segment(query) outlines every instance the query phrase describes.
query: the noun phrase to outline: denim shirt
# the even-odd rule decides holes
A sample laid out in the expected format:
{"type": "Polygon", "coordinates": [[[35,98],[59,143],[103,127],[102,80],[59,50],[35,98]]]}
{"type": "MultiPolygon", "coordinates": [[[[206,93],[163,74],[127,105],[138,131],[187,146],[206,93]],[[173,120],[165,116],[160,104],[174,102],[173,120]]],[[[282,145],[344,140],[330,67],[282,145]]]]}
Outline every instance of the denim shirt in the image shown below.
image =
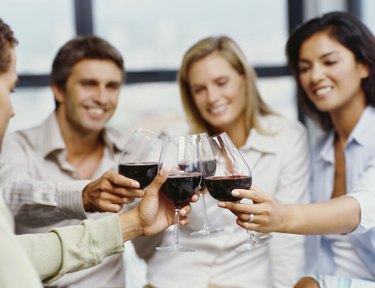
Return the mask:
{"type": "MultiPolygon", "coordinates": [[[[371,107],[367,107],[361,117],[348,139],[345,148],[346,174],[346,194],[352,196],[357,199],[361,207],[361,222],[358,228],[348,235],[352,243],[354,248],[364,264],[370,270],[374,276],[372,280],[375,280],[375,179],[375,108],[371,107]]],[[[313,151],[312,165],[313,169],[312,176],[312,201],[317,202],[326,201],[332,197],[335,168],[334,151],[334,132],[332,131],[326,135],[313,151]]],[[[333,254],[329,239],[324,236],[309,236],[307,242],[306,272],[332,275],[334,270],[335,264],[333,260],[333,254]]]]}

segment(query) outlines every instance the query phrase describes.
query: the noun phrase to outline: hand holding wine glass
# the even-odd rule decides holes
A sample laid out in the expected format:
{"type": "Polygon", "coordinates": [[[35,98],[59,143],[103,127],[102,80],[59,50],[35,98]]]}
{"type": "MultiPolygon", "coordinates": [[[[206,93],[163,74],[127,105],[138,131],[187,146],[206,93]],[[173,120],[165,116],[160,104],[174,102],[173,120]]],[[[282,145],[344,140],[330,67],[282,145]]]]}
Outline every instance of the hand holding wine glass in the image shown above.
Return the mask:
{"type": "Polygon", "coordinates": [[[180,209],[187,204],[192,196],[196,193],[200,186],[202,178],[201,167],[201,163],[199,160],[199,153],[197,137],[194,135],[188,135],[184,136],[167,136],[164,141],[159,162],[159,170],[168,171],[168,177],[162,186],[160,190],[164,195],[173,201],[175,208],[175,215],[174,238],[172,246],[159,247],[155,248],[160,251],[194,251],[194,249],[180,245],[179,240],[179,220],[180,209]]]}
{"type": "MultiPolygon", "coordinates": [[[[214,176],[205,177],[204,180],[206,186],[210,194],[216,199],[220,201],[227,201],[238,202],[242,199],[231,195],[233,189],[250,189],[252,182],[252,174],[250,168],[241,154],[237,149],[225,132],[211,137],[211,142],[216,158],[216,170],[214,176]]],[[[252,231],[246,230],[249,236],[247,241],[241,246],[234,251],[239,252],[253,249],[263,245],[269,241],[272,237],[269,233],[260,238],[256,237],[252,231]]],[[[254,214],[249,214],[249,220],[252,221],[254,214]]]]}
{"type": "Polygon", "coordinates": [[[247,199],[256,204],[249,204],[241,200],[241,203],[233,202],[219,202],[217,206],[228,209],[237,217],[237,224],[246,229],[255,225],[255,229],[257,232],[264,233],[274,232],[289,233],[285,228],[285,223],[288,223],[288,216],[294,213],[289,214],[292,209],[292,205],[284,205],[277,202],[270,194],[265,192],[260,188],[253,184],[250,189],[241,190],[241,189],[232,191],[232,196],[247,199]],[[256,213],[257,218],[254,217],[252,222],[249,223],[249,215],[256,213]]]}

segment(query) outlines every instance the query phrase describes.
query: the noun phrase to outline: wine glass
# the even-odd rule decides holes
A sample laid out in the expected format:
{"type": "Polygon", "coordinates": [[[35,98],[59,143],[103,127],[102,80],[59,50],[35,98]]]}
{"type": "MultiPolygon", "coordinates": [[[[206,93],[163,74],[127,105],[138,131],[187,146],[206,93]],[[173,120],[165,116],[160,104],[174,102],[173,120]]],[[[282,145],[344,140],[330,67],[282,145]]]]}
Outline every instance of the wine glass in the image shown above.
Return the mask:
{"type": "Polygon", "coordinates": [[[118,169],[119,173],[127,177],[138,181],[140,185],[140,189],[146,188],[152,181],[158,172],[158,162],[163,142],[162,138],[153,132],[145,129],[140,128],[135,130],[128,140],[121,154],[118,165],[118,169]]]}
{"type": "MultiPolygon", "coordinates": [[[[206,177],[204,179],[205,184],[210,194],[216,199],[220,201],[231,201],[235,202],[243,200],[231,195],[231,191],[234,189],[250,189],[252,182],[252,172],[242,155],[232,142],[225,132],[220,134],[212,136],[210,138],[216,158],[216,170],[214,175],[206,177]]],[[[269,234],[263,234],[262,237],[257,237],[252,231],[246,230],[249,237],[246,242],[235,250],[237,252],[247,251],[261,246],[267,243],[273,236],[269,234]]]]}
{"type": "Polygon", "coordinates": [[[160,190],[164,195],[173,201],[175,208],[174,240],[172,246],[156,247],[157,250],[162,251],[194,251],[194,249],[180,245],[179,240],[179,217],[180,209],[186,205],[187,205],[190,199],[199,188],[202,180],[201,163],[199,160],[199,155],[198,140],[196,135],[188,135],[184,136],[167,136],[164,141],[159,161],[159,171],[162,169],[168,171],[168,178],[163,184],[160,190]]]}
{"type": "MultiPolygon", "coordinates": [[[[200,152],[200,156],[199,157],[201,162],[202,178],[214,175],[216,168],[216,161],[211,145],[210,140],[207,134],[208,133],[196,134],[198,142],[198,148],[200,152]]],[[[203,180],[198,191],[201,204],[203,219],[203,223],[202,227],[198,230],[191,233],[190,235],[195,236],[201,236],[208,235],[219,232],[223,231],[223,228],[211,227],[208,223],[208,219],[206,210],[205,193],[207,191],[203,180]]]]}

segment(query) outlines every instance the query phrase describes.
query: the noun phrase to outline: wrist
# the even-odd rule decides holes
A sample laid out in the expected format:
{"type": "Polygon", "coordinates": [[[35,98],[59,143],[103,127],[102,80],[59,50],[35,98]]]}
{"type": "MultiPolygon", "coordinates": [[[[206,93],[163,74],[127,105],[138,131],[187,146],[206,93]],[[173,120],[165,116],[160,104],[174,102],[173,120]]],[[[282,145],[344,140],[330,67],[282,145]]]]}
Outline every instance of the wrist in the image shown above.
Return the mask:
{"type": "Polygon", "coordinates": [[[137,212],[137,208],[135,208],[123,214],[119,215],[121,230],[124,243],[125,242],[144,235],[144,231],[142,226],[137,212]]]}
{"type": "Polygon", "coordinates": [[[292,233],[292,231],[294,231],[298,225],[298,217],[295,217],[295,211],[296,207],[293,205],[283,205],[283,212],[280,230],[279,232],[286,233],[292,233]]]}

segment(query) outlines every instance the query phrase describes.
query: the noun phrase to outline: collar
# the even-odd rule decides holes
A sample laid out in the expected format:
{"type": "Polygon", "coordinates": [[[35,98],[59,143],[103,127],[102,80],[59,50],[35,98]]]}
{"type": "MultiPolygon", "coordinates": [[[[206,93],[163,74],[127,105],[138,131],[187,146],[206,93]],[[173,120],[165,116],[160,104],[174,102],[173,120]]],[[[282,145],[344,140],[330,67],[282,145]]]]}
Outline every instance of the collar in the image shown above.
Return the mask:
{"type": "Polygon", "coordinates": [[[323,139],[317,146],[317,151],[320,151],[319,156],[318,158],[317,156],[317,160],[322,160],[326,162],[334,163],[334,149],[333,151],[334,143],[334,131],[328,132],[323,139]]]}
{"type": "MultiPolygon", "coordinates": [[[[373,122],[375,125],[375,107],[367,106],[361,116],[358,122],[349,136],[346,145],[347,148],[354,143],[361,146],[367,146],[372,140],[372,134],[367,132],[367,131],[373,122]]],[[[317,147],[317,151],[321,151],[319,154],[318,160],[320,159],[327,162],[334,163],[334,131],[329,131],[322,140],[317,147]]]]}
{"type": "Polygon", "coordinates": [[[25,131],[31,132],[28,134],[30,141],[36,144],[35,148],[38,149],[43,157],[47,157],[51,153],[57,151],[67,149],[61,133],[57,120],[55,112],[52,112],[40,125],[25,131]],[[41,141],[42,139],[43,143],[37,144],[37,143],[41,141]]]}
{"type": "Polygon", "coordinates": [[[346,146],[347,145],[354,141],[358,143],[359,145],[364,146],[368,146],[366,145],[372,141],[373,141],[371,133],[368,133],[368,129],[373,125],[375,124],[375,108],[371,106],[367,106],[361,116],[358,122],[349,136],[346,146]]]}

